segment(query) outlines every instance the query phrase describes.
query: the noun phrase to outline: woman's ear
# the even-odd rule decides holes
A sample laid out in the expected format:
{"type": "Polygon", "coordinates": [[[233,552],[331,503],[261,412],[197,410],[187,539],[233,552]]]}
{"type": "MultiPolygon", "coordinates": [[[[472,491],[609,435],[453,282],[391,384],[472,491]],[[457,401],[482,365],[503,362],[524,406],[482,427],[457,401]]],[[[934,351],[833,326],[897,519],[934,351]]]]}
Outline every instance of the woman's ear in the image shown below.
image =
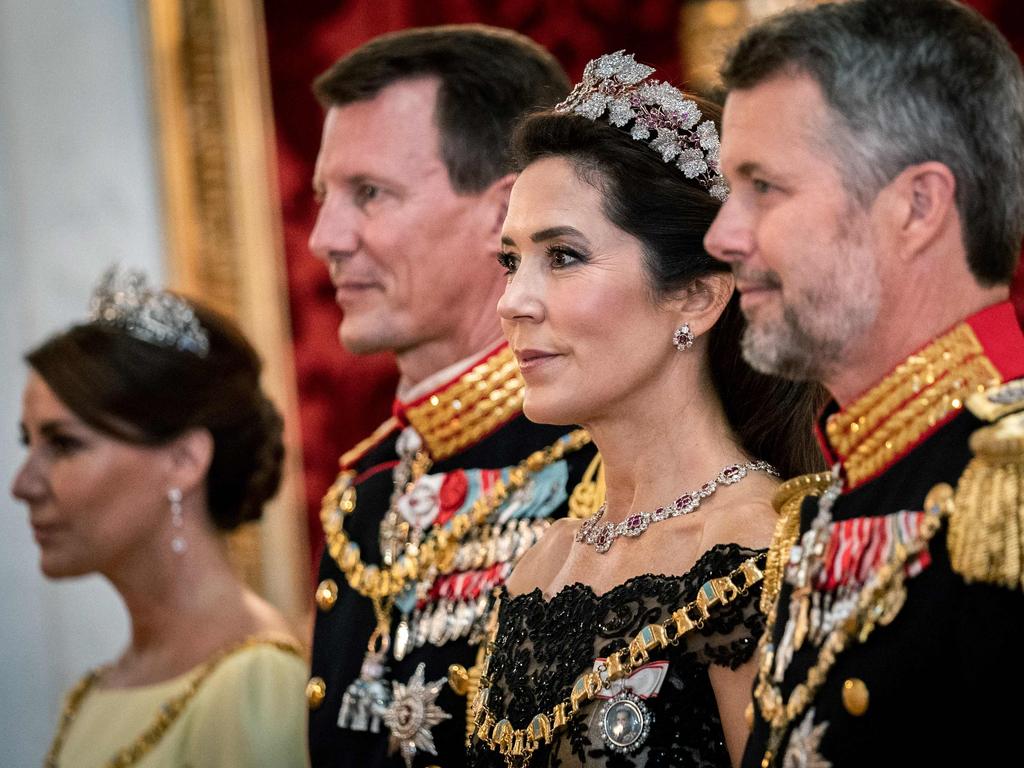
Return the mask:
{"type": "Polygon", "coordinates": [[[688,287],[673,298],[670,303],[677,313],[680,324],[686,322],[695,336],[700,336],[712,328],[728,304],[734,292],[735,283],[731,270],[705,274],[691,282],[688,287]]]}
{"type": "Polygon", "coordinates": [[[214,442],[211,434],[206,428],[194,428],[179,436],[168,445],[170,468],[168,482],[170,486],[179,488],[186,494],[204,482],[213,458],[214,442]]]}

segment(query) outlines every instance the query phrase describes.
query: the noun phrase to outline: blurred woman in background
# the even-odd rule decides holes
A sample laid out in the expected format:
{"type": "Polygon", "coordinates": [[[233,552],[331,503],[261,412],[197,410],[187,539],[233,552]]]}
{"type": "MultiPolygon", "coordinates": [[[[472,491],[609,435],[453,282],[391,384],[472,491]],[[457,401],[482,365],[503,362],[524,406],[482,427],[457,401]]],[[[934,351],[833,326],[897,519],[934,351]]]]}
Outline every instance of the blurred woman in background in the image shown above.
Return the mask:
{"type": "Polygon", "coordinates": [[[21,431],[28,454],[13,483],[12,494],[28,506],[43,573],[52,579],[99,573],[107,578],[123,598],[131,623],[131,641],[117,660],[88,674],[68,693],[46,766],[304,766],[306,661],[283,616],[244,585],[230,567],[222,534],[257,518],[279,484],[283,451],[281,417],[259,387],[260,359],[236,327],[218,314],[168,292],[149,290],[142,274],[109,271],[94,294],[90,320],[58,334],[27,355],[31,370],[24,392],[21,431]]]}

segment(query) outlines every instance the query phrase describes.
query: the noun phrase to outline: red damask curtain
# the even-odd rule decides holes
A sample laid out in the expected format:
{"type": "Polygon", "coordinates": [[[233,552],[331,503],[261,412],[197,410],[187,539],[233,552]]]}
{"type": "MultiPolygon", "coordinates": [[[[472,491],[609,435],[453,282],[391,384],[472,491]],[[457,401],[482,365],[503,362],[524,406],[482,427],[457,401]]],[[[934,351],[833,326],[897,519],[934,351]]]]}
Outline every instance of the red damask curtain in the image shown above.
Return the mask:
{"type": "MultiPolygon", "coordinates": [[[[387,418],[397,377],[392,359],[385,355],[359,357],[346,352],[336,339],[340,315],[325,268],[310,255],[306,242],[316,214],[310,186],[323,116],[310,91],[311,80],[341,55],[381,33],[414,26],[476,22],[511,28],[528,35],[553,51],[575,80],[589,58],[623,48],[634,52],[674,80],[681,80],[679,49],[679,22],[684,0],[437,0],[428,4],[414,0],[309,0],[301,3],[265,0],[265,9],[291,312],[294,338],[311,539],[315,565],[323,539],[317,513],[320,498],[335,476],[338,456],[387,418]]],[[[1018,0],[971,0],[971,4],[999,25],[1020,54],[1024,49],[1024,15],[1019,13],[1018,0]]],[[[1024,275],[1020,274],[1015,291],[1019,314],[1024,317],[1024,275]]]]}

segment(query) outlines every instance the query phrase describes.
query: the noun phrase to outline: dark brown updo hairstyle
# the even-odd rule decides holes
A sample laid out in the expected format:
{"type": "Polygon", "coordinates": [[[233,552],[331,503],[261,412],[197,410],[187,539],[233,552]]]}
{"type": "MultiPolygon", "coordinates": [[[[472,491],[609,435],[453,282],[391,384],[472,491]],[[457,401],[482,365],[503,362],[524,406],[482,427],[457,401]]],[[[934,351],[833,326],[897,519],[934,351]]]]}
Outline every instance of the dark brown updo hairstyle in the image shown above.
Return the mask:
{"type": "Polygon", "coordinates": [[[192,428],[207,429],[213,437],[214,450],[206,481],[208,509],[215,527],[226,531],[260,518],[264,503],[275,494],[280,482],[283,457],[282,417],[260,387],[261,362],[256,352],[233,322],[203,305],[188,300],[209,339],[209,352],[204,356],[140,340],[119,328],[93,322],[77,325],[53,337],[26,355],[26,360],[65,405],[90,426],[117,439],[141,445],[164,445],[192,428]]]}
{"type": "MultiPolygon", "coordinates": [[[[513,137],[513,155],[517,171],[544,157],[560,157],[570,162],[580,179],[601,191],[604,213],[613,224],[642,243],[647,275],[655,301],[683,291],[701,276],[730,270],[730,266],[711,257],[704,248],[703,239],[722,204],[695,180],[690,180],[646,143],[630,138],[631,121],[621,128],[613,127],[604,117],[594,120],[575,114],[550,110],[531,114],[520,123],[513,137]]],[[[813,435],[813,422],[827,395],[817,384],[793,382],[754,371],[741,356],[740,340],[746,324],[735,293],[708,337],[710,375],[728,419],[744,450],[751,456],[771,462],[784,478],[822,469],[825,465],[813,435]]],[[[706,118],[720,124],[721,107],[692,95],[706,118]]]]}

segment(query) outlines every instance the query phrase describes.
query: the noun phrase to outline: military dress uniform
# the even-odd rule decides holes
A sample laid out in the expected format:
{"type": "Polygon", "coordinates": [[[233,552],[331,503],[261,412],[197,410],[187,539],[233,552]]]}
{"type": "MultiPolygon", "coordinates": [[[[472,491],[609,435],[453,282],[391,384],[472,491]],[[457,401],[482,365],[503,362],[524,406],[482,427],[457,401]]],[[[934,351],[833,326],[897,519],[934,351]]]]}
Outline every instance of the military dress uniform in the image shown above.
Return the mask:
{"type": "Polygon", "coordinates": [[[863,396],[842,409],[826,408],[818,433],[833,472],[801,477],[782,485],[775,499],[780,518],[766,568],[763,606],[769,625],[760,647],[751,730],[743,766],[985,766],[1021,764],[1018,699],[1024,687],[1024,575],[1021,545],[1024,523],[1024,340],[1010,304],[1000,303],[971,316],[912,355],[863,396]]]}
{"type": "Polygon", "coordinates": [[[533,424],[521,413],[523,383],[510,348],[502,343],[442,386],[412,402],[395,404],[393,417],[341,459],[341,474],[325,497],[321,514],[327,543],[320,567],[311,679],[308,685],[310,755],[313,766],[459,766],[465,764],[465,696],[474,683],[463,675],[447,684],[450,665],[472,668],[496,587],[505,580],[518,558],[539,538],[553,518],[564,516],[572,501],[583,515],[593,511],[595,484],[581,481],[596,455],[585,431],[533,424]]]}

